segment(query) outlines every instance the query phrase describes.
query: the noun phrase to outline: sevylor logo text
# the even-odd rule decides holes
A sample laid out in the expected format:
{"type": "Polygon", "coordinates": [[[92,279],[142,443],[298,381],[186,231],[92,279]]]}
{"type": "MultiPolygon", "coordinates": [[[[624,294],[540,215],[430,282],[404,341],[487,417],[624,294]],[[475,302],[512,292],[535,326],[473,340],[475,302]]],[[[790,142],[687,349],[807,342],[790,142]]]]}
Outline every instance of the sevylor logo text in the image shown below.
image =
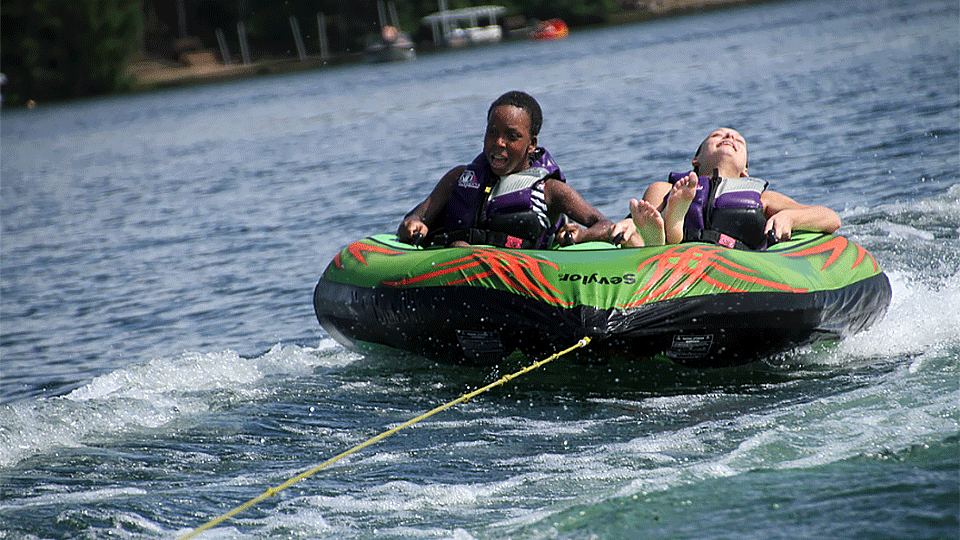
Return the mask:
{"type": "Polygon", "coordinates": [[[563,281],[580,282],[585,285],[594,283],[601,284],[633,284],[637,281],[635,274],[629,273],[619,276],[608,277],[595,274],[559,274],[559,281],[563,281]]]}

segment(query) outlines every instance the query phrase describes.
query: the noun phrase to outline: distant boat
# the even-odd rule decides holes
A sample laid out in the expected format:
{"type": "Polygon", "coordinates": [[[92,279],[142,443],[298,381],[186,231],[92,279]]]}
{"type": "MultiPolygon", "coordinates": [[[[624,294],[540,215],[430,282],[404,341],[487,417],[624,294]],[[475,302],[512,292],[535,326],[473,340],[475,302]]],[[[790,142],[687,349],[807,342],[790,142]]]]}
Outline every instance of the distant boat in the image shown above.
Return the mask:
{"type": "Polygon", "coordinates": [[[396,27],[386,24],[379,35],[369,39],[364,52],[365,60],[369,63],[378,63],[413,60],[416,56],[414,44],[406,33],[398,31],[396,27]]]}
{"type": "Polygon", "coordinates": [[[445,2],[441,0],[441,11],[422,18],[420,23],[432,29],[433,41],[439,47],[458,47],[467,45],[498,42],[502,40],[503,30],[496,20],[505,14],[506,8],[502,6],[491,5],[450,10],[445,9],[445,2]]]}
{"type": "Polygon", "coordinates": [[[568,27],[563,20],[556,18],[539,23],[533,31],[532,35],[532,39],[545,40],[559,39],[566,37],[569,33],[568,27]]]}

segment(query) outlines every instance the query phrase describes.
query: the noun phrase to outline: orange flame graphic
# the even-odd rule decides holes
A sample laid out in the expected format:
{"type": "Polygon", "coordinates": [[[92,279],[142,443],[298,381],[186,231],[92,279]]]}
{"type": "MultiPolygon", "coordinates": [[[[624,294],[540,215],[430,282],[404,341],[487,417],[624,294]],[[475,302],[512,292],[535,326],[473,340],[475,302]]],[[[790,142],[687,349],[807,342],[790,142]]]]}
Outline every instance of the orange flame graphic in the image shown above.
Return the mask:
{"type": "Polygon", "coordinates": [[[681,245],[645,260],[638,267],[638,271],[651,264],[656,264],[654,273],[635,294],[647,294],[623,307],[637,307],[653,300],[665,300],[679,295],[697,282],[704,282],[726,292],[745,292],[745,290],[719,281],[707,274],[711,269],[735,279],[779,290],[791,292],[805,292],[807,289],[800,289],[755,276],[758,271],[723,258],[726,248],[707,246],[685,246],[681,245]]]}
{"type": "MultiPolygon", "coordinates": [[[[843,237],[837,236],[822,244],[794,253],[785,253],[784,256],[796,257],[800,257],[822,253],[831,252],[821,269],[824,270],[835,262],[851,242],[843,237]]],[[[858,252],[857,257],[850,269],[853,269],[860,265],[867,256],[873,264],[874,271],[878,271],[879,267],[872,255],[861,246],[854,244],[857,248],[858,252]]]]}
{"type": "Polygon", "coordinates": [[[417,283],[437,277],[452,274],[464,274],[461,278],[446,282],[443,285],[457,285],[481,279],[495,277],[506,286],[519,293],[559,305],[568,305],[572,303],[561,299],[562,293],[551,284],[542,271],[541,264],[545,264],[557,270],[558,265],[550,261],[535,258],[515,251],[480,247],[473,247],[467,256],[441,264],[439,269],[417,276],[390,282],[385,281],[384,285],[397,287],[417,283]],[[467,270],[477,267],[481,270],[467,275],[467,270]]]}
{"type": "MultiPolygon", "coordinates": [[[[366,244],[360,241],[358,241],[349,245],[346,249],[350,254],[360,262],[366,266],[367,262],[364,256],[364,252],[371,252],[389,255],[395,255],[405,253],[402,251],[392,250],[387,248],[366,244]]],[[[344,269],[340,257],[342,252],[335,255],[334,262],[338,269],[344,269]]]]}

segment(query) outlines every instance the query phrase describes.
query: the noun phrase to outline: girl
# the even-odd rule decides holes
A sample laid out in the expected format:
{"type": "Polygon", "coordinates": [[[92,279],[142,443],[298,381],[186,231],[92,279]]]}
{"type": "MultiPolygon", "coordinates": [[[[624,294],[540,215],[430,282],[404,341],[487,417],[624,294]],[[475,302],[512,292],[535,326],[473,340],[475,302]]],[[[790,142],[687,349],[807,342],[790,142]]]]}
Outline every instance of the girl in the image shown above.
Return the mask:
{"type": "Polygon", "coordinates": [[[654,182],[646,191],[642,200],[630,200],[631,218],[618,223],[618,227],[632,220],[639,234],[629,238],[632,246],[675,244],[685,240],[703,240],[733,247],[760,249],[767,243],[790,239],[793,230],[801,230],[832,233],[840,227],[840,217],[827,207],[805,205],[777,192],[765,189],[767,182],[750,178],[747,167],[747,145],[742,135],[731,128],[717,128],[702,142],[692,161],[693,171],[684,175],[671,174],[671,182],[654,182]],[[715,192],[710,195],[711,177],[702,175],[714,175],[715,192]]]}

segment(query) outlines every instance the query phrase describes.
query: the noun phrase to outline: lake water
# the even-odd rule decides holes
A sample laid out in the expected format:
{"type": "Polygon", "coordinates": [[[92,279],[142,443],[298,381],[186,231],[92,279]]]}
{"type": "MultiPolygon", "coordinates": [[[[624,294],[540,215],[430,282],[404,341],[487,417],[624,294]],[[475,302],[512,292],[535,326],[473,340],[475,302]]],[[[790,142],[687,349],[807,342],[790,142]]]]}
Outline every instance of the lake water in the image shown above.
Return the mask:
{"type": "Polygon", "coordinates": [[[362,236],[391,230],[450,166],[469,161],[480,151],[486,106],[503,91],[522,88],[540,99],[546,116],[540,143],[549,148],[576,189],[608,216],[621,217],[649,182],[686,167],[699,141],[716,125],[736,126],[751,142],[751,173],[803,202],[829,205],[843,218],[842,233],[870,249],[891,279],[894,295],[887,316],[870,330],[833,346],[804,348],[745,368],[700,372],[656,364],[632,380],[612,379],[583,366],[529,374],[351,456],[203,534],[203,538],[452,539],[756,539],[841,538],[956,539],[960,531],[960,238],[960,7],[955,0],[784,1],[623,27],[574,32],[563,41],[514,43],[421,57],[412,63],[353,66],[2,113],[2,287],[0,291],[0,539],[174,538],[366,439],[496,378],[498,372],[440,366],[421,359],[355,355],[339,346],[319,327],[312,311],[312,287],[339,248],[362,236]]]}

